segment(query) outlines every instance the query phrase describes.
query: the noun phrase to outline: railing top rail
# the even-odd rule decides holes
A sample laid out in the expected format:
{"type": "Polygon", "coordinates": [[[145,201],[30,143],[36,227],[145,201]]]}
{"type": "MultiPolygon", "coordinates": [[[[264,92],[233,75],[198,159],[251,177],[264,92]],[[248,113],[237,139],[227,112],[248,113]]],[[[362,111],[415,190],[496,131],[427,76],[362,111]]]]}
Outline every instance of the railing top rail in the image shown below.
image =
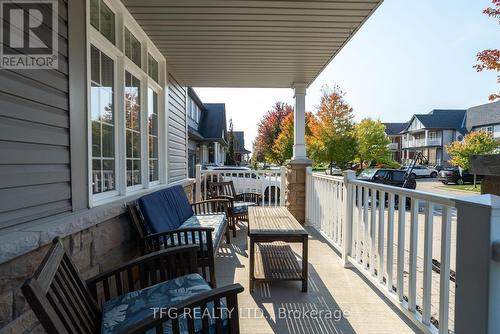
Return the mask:
{"type": "Polygon", "coordinates": [[[327,180],[331,180],[339,182],[344,182],[344,180],[343,176],[337,176],[324,174],[316,173],[312,173],[312,176],[316,178],[327,179],[327,180]]]}
{"type": "Polygon", "coordinates": [[[391,186],[375,183],[355,179],[348,182],[351,184],[366,187],[377,190],[396,194],[430,202],[447,206],[455,207],[457,198],[453,197],[448,197],[441,195],[435,194],[431,194],[424,192],[416,190],[407,189],[391,186]]]}
{"type": "Polygon", "coordinates": [[[248,173],[267,174],[265,173],[279,174],[281,173],[281,169],[266,170],[250,170],[230,169],[218,169],[214,170],[206,169],[202,169],[201,171],[202,175],[204,173],[215,173],[213,174],[220,173],[248,173]]]}

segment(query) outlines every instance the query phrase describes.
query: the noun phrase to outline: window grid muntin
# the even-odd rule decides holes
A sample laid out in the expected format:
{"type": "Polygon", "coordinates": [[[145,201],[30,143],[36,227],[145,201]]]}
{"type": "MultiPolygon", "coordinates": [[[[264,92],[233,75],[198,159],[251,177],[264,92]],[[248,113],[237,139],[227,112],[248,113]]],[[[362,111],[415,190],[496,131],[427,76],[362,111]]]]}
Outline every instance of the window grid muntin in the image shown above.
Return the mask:
{"type": "Polygon", "coordinates": [[[142,168],[141,163],[141,135],[142,131],[141,126],[141,81],[129,72],[125,70],[125,137],[126,159],[126,186],[130,187],[142,184],[142,179],[141,172],[142,168]],[[132,98],[131,96],[135,90],[136,97],[132,98]]]}
{"type": "Polygon", "coordinates": [[[140,68],[142,61],[142,46],[140,42],[126,26],[124,29],[125,30],[124,37],[125,35],[124,48],[124,52],[127,57],[140,68]]]}
{"type": "Polygon", "coordinates": [[[152,88],[148,88],[148,154],[149,182],[155,182],[159,181],[159,151],[158,147],[159,143],[159,131],[158,108],[158,95],[152,88]]]}
{"type": "Polygon", "coordinates": [[[114,45],[116,41],[116,15],[106,3],[102,0],[90,0],[90,22],[93,27],[98,31],[108,40],[114,45]],[[103,15],[107,15],[105,14],[109,14],[111,18],[111,22],[108,22],[110,31],[109,35],[105,33],[103,26],[103,15]]]}
{"type": "Polygon", "coordinates": [[[157,83],[159,83],[159,64],[153,56],[149,53],[148,54],[148,67],[147,69],[149,77],[150,77],[157,83]]]}
{"type": "Polygon", "coordinates": [[[98,78],[91,78],[91,133],[92,179],[92,194],[98,194],[116,190],[116,171],[115,146],[114,138],[115,130],[114,121],[115,117],[114,113],[115,111],[114,100],[114,61],[95,46],[91,45],[91,69],[93,65],[92,57],[98,56],[97,69],[98,78]],[[112,118],[109,123],[101,118],[101,102],[100,95],[101,91],[108,91],[110,95],[111,112],[112,118]],[[111,90],[103,85],[103,77],[102,62],[103,57],[108,60],[111,67],[111,90]],[[112,155],[104,156],[103,133],[103,126],[109,127],[111,131],[110,135],[111,143],[110,151],[112,155]],[[94,139],[94,127],[99,126],[99,136],[98,155],[94,151],[95,146],[94,139]],[[97,91],[99,94],[99,101],[97,101],[98,108],[97,113],[97,119],[92,118],[96,113],[93,109],[96,105],[95,98],[92,91],[97,91]],[[103,171],[111,171],[106,178],[103,171]],[[109,168],[104,170],[105,164],[108,164],[109,168]],[[99,176],[96,181],[97,174],[99,176]],[[98,168],[95,166],[101,166],[98,168]]]}

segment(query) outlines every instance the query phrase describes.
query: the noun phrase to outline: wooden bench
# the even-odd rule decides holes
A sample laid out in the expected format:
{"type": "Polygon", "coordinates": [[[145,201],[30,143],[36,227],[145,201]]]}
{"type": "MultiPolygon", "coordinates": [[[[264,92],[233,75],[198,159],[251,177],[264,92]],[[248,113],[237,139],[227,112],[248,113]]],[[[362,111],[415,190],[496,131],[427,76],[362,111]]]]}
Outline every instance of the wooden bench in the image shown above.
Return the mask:
{"type": "MultiPolygon", "coordinates": [[[[140,250],[142,255],[158,251],[158,250],[181,245],[192,244],[198,245],[198,264],[200,272],[205,279],[210,283],[212,287],[216,287],[215,262],[215,257],[225,235],[227,244],[231,241],[227,222],[223,232],[218,239],[214,240],[212,236],[213,228],[207,227],[185,227],[181,225],[179,228],[155,233],[151,233],[142,215],[137,206],[136,202],[128,203],[128,210],[130,218],[134,225],[140,239],[139,244],[140,250]]],[[[190,204],[195,216],[223,215],[229,218],[228,208],[229,200],[225,199],[212,199],[190,204]]],[[[182,200],[187,201],[187,197],[182,200]]]]}
{"type": "MultiPolygon", "coordinates": [[[[152,289],[188,275],[194,275],[202,279],[197,273],[197,247],[193,245],[176,247],[146,255],[85,281],[80,277],[76,268],[59,240],[55,238],[53,245],[33,276],[26,281],[22,287],[23,294],[47,333],[98,333],[107,327],[103,326],[103,309],[106,310],[106,303],[110,303],[125,295],[124,301],[139,295],[147,296],[145,288],[152,289]]],[[[244,291],[240,284],[235,284],[221,288],[212,289],[206,285],[207,291],[193,295],[170,305],[166,313],[160,317],[155,315],[152,310],[135,310],[148,316],[125,323],[125,327],[115,331],[104,330],[107,334],[113,332],[127,333],[145,333],[149,331],[157,333],[178,333],[185,330],[182,326],[187,327],[187,332],[192,334],[196,331],[223,333],[239,333],[237,294],[244,291]],[[202,315],[211,306],[217,316],[208,320],[205,316],[200,320],[186,316],[184,312],[193,312],[200,311],[202,315]],[[219,317],[225,306],[233,313],[224,319],[219,317]]],[[[123,311],[120,319],[113,318],[113,322],[125,320],[123,311]]],[[[166,306],[162,303],[158,307],[166,306]]]]}

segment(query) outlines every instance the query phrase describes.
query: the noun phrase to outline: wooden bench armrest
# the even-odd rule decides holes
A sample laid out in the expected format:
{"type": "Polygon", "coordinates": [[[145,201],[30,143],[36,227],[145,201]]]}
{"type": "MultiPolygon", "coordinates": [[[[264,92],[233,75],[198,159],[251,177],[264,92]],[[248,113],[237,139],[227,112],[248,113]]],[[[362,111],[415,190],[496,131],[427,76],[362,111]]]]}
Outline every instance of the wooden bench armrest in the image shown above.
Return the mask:
{"type": "Polygon", "coordinates": [[[224,214],[227,216],[229,204],[229,199],[219,198],[215,198],[206,200],[195,202],[191,204],[191,206],[194,212],[199,215],[204,214],[224,214]]]}
{"type": "Polygon", "coordinates": [[[258,203],[260,200],[262,196],[260,193],[252,192],[245,192],[247,193],[242,193],[238,194],[235,196],[235,200],[239,201],[252,202],[258,203]]]}
{"type": "MultiPolygon", "coordinates": [[[[156,314],[156,318],[154,314],[149,317],[128,328],[124,333],[131,334],[145,333],[154,329],[163,333],[163,326],[168,322],[172,321],[173,332],[176,332],[175,327],[179,325],[175,320],[180,318],[186,311],[190,311],[191,316],[207,314],[209,312],[203,312],[208,303],[213,303],[215,312],[218,312],[217,307],[220,311],[222,299],[226,300],[225,308],[228,310],[228,319],[229,329],[228,333],[239,333],[239,318],[238,311],[237,294],[241,293],[245,289],[239,283],[213,289],[193,296],[162,311],[162,315],[156,314]],[[193,308],[202,307],[201,312],[193,312],[193,308]]],[[[217,313],[215,313],[216,317],[216,326],[222,327],[222,320],[217,318],[217,313]]],[[[202,321],[203,326],[208,326],[208,321],[202,321]]],[[[204,328],[208,333],[208,328],[204,328]]],[[[190,315],[186,315],[187,319],[190,315]]]]}
{"type": "Polygon", "coordinates": [[[145,288],[167,279],[171,279],[188,274],[197,272],[197,255],[198,247],[195,245],[183,245],[161,250],[142,256],[86,280],[86,285],[98,301],[97,287],[102,285],[105,300],[109,300],[114,296],[123,294],[123,293],[145,288]],[[135,284],[134,273],[138,272],[140,277],[139,284],[135,284]],[[111,291],[110,286],[110,278],[113,282],[116,291],[111,291]]]}

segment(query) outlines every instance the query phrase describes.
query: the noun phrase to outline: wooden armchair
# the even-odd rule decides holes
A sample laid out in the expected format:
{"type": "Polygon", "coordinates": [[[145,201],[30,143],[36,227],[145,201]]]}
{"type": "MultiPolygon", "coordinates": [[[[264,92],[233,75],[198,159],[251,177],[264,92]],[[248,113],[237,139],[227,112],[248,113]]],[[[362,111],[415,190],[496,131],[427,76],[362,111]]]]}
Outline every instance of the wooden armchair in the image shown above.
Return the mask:
{"type": "MultiPolygon", "coordinates": [[[[212,236],[213,228],[203,227],[192,227],[180,228],[170,231],[155,233],[150,233],[135,203],[128,203],[128,209],[129,215],[138,233],[140,240],[140,250],[142,255],[148,254],[159,250],[182,245],[189,245],[196,244],[198,247],[197,251],[198,257],[197,261],[200,272],[204,279],[208,281],[212,287],[216,287],[215,262],[215,257],[222,240],[216,240],[215,244],[212,236]]],[[[191,206],[196,215],[224,214],[229,220],[229,200],[225,199],[213,199],[192,203],[191,206]]],[[[227,244],[231,241],[228,227],[224,232],[227,244]]]]}
{"type": "Polygon", "coordinates": [[[233,181],[228,181],[224,182],[211,182],[208,184],[209,194],[212,199],[218,198],[227,199],[229,200],[228,215],[229,213],[230,228],[232,229],[234,238],[236,235],[236,225],[237,221],[248,221],[248,206],[255,206],[261,204],[262,197],[260,193],[252,192],[240,193],[236,193],[233,181]]]}
{"type": "Polygon", "coordinates": [[[26,281],[22,287],[23,294],[47,333],[98,333],[102,331],[106,333],[145,333],[149,331],[159,333],[177,333],[186,331],[191,334],[196,332],[239,333],[237,294],[243,291],[242,285],[236,284],[212,290],[205,281],[205,291],[181,298],[178,302],[169,302],[167,294],[151,294],[152,289],[158,289],[185,277],[189,280],[197,279],[203,282],[202,278],[197,273],[197,247],[193,245],[176,247],[143,256],[85,281],[80,277],[76,268],[59,240],[55,238],[53,245],[33,276],[26,281]],[[139,296],[147,302],[138,308],[136,303],[132,312],[126,311],[129,305],[125,304],[119,308],[120,316],[114,317],[118,309],[108,309],[116,301],[126,303],[139,296]],[[213,311],[218,317],[196,319],[185,314],[208,314],[204,311],[213,311]],[[155,315],[150,308],[151,305],[168,309],[161,316],[155,315]],[[226,306],[232,313],[221,314],[226,306]],[[106,323],[112,323],[107,328],[106,323]]]}

